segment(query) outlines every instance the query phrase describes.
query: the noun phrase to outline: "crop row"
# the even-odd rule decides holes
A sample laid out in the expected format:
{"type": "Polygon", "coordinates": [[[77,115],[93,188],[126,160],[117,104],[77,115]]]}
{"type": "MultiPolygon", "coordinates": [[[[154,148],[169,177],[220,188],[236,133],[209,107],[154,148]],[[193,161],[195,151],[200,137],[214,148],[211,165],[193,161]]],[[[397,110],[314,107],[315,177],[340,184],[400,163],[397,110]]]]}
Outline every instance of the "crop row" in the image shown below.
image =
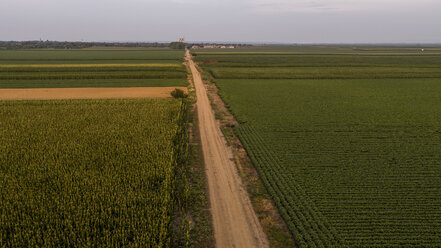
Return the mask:
{"type": "Polygon", "coordinates": [[[308,67],[274,68],[270,67],[260,68],[253,67],[247,68],[235,68],[219,67],[211,68],[211,67],[206,70],[211,73],[214,78],[225,79],[308,79],[367,79],[408,78],[441,78],[441,70],[438,68],[412,68],[390,67],[308,67]]]}
{"type": "Polygon", "coordinates": [[[73,79],[69,80],[0,80],[0,88],[61,88],[84,87],[164,87],[183,86],[187,86],[188,83],[186,79],[179,78],[173,79],[167,78],[163,79],[154,78],[150,79],[85,79],[77,80],[73,79]]]}
{"type": "Polygon", "coordinates": [[[441,55],[435,56],[375,56],[321,55],[251,55],[223,55],[197,55],[194,59],[204,67],[288,67],[437,67],[441,67],[441,55]]]}
{"type": "Polygon", "coordinates": [[[21,50],[17,51],[11,50],[6,50],[0,51],[0,61],[6,61],[10,62],[17,61],[38,61],[42,62],[55,61],[74,61],[76,60],[85,61],[89,60],[94,61],[135,60],[155,60],[182,61],[184,56],[184,52],[176,50],[166,50],[161,50],[21,50]]]}
{"type": "Polygon", "coordinates": [[[99,72],[103,71],[110,72],[115,72],[119,71],[123,72],[140,71],[178,71],[185,72],[185,67],[179,65],[167,66],[141,66],[137,65],[131,66],[120,66],[116,65],[108,66],[78,66],[72,65],[68,66],[64,65],[56,66],[21,66],[17,65],[11,66],[0,66],[0,73],[21,73],[44,72],[99,72]]]}
{"type": "Polygon", "coordinates": [[[4,73],[0,74],[0,80],[59,80],[82,79],[135,79],[172,78],[186,78],[186,71],[86,71],[84,72],[22,72],[4,73]]]}

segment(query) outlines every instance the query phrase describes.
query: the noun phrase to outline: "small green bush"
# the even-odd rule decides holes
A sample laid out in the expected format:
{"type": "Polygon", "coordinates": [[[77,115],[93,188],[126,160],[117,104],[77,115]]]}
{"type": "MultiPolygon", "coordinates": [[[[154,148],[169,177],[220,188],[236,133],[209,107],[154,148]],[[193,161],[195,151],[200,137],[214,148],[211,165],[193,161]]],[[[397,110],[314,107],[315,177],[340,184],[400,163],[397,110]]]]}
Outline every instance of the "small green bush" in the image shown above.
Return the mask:
{"type": "Polygon", "coordinates": [[[188,97],[188,93],[187,95],[183,90],[179,89],[176,88],[176,89],[171,92],[171,95],[175,98],[186,98],[188,97]]]}

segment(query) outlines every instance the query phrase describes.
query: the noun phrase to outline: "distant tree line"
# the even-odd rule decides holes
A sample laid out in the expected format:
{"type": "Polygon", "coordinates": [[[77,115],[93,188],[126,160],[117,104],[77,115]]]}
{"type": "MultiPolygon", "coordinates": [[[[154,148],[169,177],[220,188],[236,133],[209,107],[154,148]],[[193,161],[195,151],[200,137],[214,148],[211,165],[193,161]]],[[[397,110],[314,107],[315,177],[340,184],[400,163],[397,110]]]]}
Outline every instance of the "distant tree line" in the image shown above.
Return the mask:
{"type": "MultiPolygon", "coordinates": [[[[153,42],[155,43],[139,42],[70,42],[50,41],[0,41],[0,49],[79,49],[95,47],[118,47],[125,48],[123,47],[144,48],[165,48],[169,47],[176,48],[173,44],[179,42],[165,43],[161,43],[153,42]]],[[[185,49],[185,44],[181,43],[184,47],[179,49],[185,49]]]]}
{"type": "Polygon", "coordinates": [[[170,44],[170,48],[175,49],[184,49],[186,48],[186,44],[182,42],[171,42],[170,44]]]}

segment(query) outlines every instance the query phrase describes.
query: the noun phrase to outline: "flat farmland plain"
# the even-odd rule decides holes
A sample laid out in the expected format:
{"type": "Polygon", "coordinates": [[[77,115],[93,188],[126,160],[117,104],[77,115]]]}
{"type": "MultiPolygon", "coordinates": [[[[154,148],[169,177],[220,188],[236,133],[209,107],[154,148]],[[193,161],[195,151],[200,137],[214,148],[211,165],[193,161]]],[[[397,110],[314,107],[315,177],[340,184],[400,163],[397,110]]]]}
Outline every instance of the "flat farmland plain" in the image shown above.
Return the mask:
{"type": "Polygon", "coordinates": [[[220,89],[219,94],[241,124],[234,129],[245,147],[262,180],[273,199],[299,247],[441,247],[441,177],[438,172],[441,166],[441,110],[441,79],[438,73],[441,67],[441,56],[435,52],[427,55],[408,49],[379,56],[380,51],[372,48],[368,51],[352,51],[344,56],[328,50],[307,55],[294,51],[259,51],[231,54],[219,52],[195,51],[195,58],[220,89]]]}
{"type": "Polygon", "coordinates": [[[194,238],[195,234],[188,218],[191,195],[193,191],[189,189],[188,164],[189,149],[188,134],[188,100],[172,99],[169,92],[176,88],[187,90],[187,75],[183,60],[184,51],[162,50],[18,50],[14,51],[0,51],[0,91],[8,95],[2,99],[10,99],[12,94],[44,100],[0,100],[0,247],[183,247],[203,238],[194,238]],[[165,99],[148,99],[148,95],[165,99]],[[116,98],[120,99],[82,99],[87,98],[116,98]],[[135,96],[141,99],[123,99],[135,96]]]}
{"type": "Polygon", "coordinates": [[[83,87],[134,87],[187,86],[186,71],[185,66],[182,65],[184,53],[181,51],[163,50],[52,50],[20,50],[16,51],[0,51],[0,88],[60,88],[83,87]]]}

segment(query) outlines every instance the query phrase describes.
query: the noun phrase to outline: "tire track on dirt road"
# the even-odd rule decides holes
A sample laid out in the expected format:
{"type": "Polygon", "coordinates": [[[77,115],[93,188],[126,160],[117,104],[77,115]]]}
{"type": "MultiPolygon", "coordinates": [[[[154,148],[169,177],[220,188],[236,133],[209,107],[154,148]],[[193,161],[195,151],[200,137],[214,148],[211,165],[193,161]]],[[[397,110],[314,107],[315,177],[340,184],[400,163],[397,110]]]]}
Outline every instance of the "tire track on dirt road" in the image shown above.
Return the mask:
{"type": "Polygon", "coordinates": [[[255,213],[247,192],[244,187],[238,174],[236,166],[232,160],[232,153],[227,146],[224,138],[219,127],[216,122],[213,111],[200,75],[196,68],[194,63],[191,58],[189,51],[186,51],[186,59],[191,70],[196,90],[197,102],[197,107],[202,147],[208,184],[209,194],[216,243],[216,247],[220,248],[229,247],[245,248],[262,247],[269,247],[269,243],[263,230],[255,213]]]}

